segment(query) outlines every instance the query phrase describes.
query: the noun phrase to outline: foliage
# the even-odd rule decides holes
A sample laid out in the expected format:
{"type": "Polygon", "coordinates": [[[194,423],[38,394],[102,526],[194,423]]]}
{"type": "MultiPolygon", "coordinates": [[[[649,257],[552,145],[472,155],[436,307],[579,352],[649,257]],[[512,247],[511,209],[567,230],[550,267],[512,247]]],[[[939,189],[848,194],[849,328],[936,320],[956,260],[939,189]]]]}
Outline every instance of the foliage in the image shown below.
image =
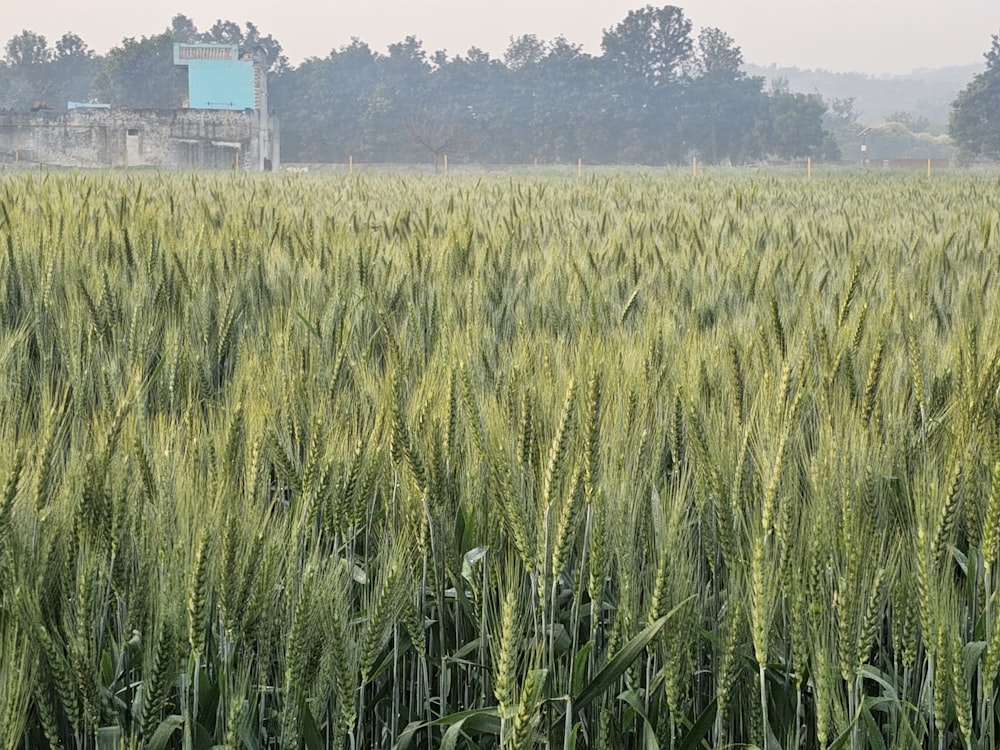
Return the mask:
{"type": "Polygon", "coordinates": [[[928,118],[912,112],[906,112],[898,111],[890,114],[886,119],[887,122],[894,122],[902,125],[907,128],[910,132],[915,134],[929,131],[930,125],[928,118]]]}
{"type": "Polygon", "coordinates": [[[748,74],[769,79],[784,77],[793,91],[804,93],[818,93],[832,106],[835,102],[852,100],[850,109],[865,126],[884,122],[893,112],[915,112],[929,119],[932,132],[939,133],[947,130],[950,106],[956,95],[984,66],[977,64],[930,69],[920,69],[906,74],[878,75],[862,72],[835,72],[819,69],[801,69],[796,67],[771,65],[765,67],[750,62],[744,67],[748,74]]]}
{"type": "Polygon", "coordinates": [[[98,72],[101,62],[78,35],[68,32],[58,39],[53,49],[44,36],[25,30],[8,41],[5,47],[5,66],[0,66],[0,108],[25,110],[39,106],[62,107],[68,101],[88,101],[91,81],[98,72]]]}
{"type": "Polygon", "coordinates": [[[106,56],[100,71],[93,82],[93,91],[97,100],[115,106],[139,108],[179,108],[187,96],[187,71],[173,64],[173,39],[167,32],[149,37],[124,39],[121,45],[110,50],[106,56]]]}
{"type": "Polygon", "coordinates": [[[955,150],[950,138],[946,136],[934,136],[924,132],[915,133],[901,123],[891,121],[865,130],[855,136],[852,150],[853,154],[857,154],[857,143],[863,142],[867,144],[866,158],[877,160],[889,158],[950,158],[955,150]]]}
{"type": "Polygon", "coordinates": [[[59,108],[68,100],[96,100],[117,106],[169,108],[180,106],[186,97],[186,70],[173,66],[173,43],[213,42],[238,45],[242,54],[255,54],[270,72],[269,105],[281,119],[283,160],[313,162],[420,162],[431,158],[501,163],[621,163],[668,164],[687,163],[693,155],[708,163],[743,163],[765,157],[783,159],[834,152],[801,142],[823,128],[821,108],[797,106],[794,118],[762,91],[762,79],[744,75],[740,47],[722,29],[703,29],[694,41],[691,22],[679,7],[646,7],[635,11],[603,34],[603,55],[596,58],[562,37],[547,42],[530,33],[512,40],[501,61],[476,48],[452,57],[442,50],[428,53],[412,35],[378,53],[357,38],[323,58],[311,58],[292,68],[277,41],[248,22],[243,26],[219,19],[204,33],[185,15],[177,15],[162,33],[125,40],[102,57],[94,56],[79,37],[68,33],[51,50],[42,36],[25,31],[8,42],[8,64],[0,67],[0,105],[22,110],[42,101],[59,108]],[[789,127],[790,133],[775,135],[775,130],[789,127]]]}
{"type": "Polygon", "coordinates": [[[812,157],[839,160],[840,152],[836,142],[822,124],[822,117],[826,108],[820,96],[795,93],[780,90],[774,92],[767,100],[767,116],[758,120],[757,142],[766,154],[798,158],[812,157]]]}
{"type": "MultiPolygon", "coordinates": [[[[550,46],[533,34],[526,34],[515,38],[511,38],[508,48],[505,52],[503,61],[506,67],[512,70],[518,70],[531,65],[538,65],[545,57],[550,46]]],[[[446,59],[441,62],[446,64],[446,59]]]]}
{"type": "Polygon", "coordinates": [[[42,65],[51,59],[52,54],[45,36],[26,30],[8,40],[4,47],[4,60],[8,65],[17,66],[29,66],[42,65]]]}
{"type": "Polygon", "coordinates": [[[705,162],[714,163],[724,160],[740,164],[752,156],[758,158],[767,152],[754,137],[756,125],[768,115],[767,99],[762,94],[763,79],[749,77],[742,72],[742,52],[733,39],[719,29],[705,28],[698,35],[696,69],[698,74],[685,88],[682,127],[686,143],[700,154],[705,162]]]}
{"type": "Polygon", "coordinates": [[[602,49],[607,60],[631,84],[637,81],[650,86],[667,86],[678,83],[686,73],[691,61],[694,47],[691,35],[692,22],[685,17],[682,9],[676,6],[665,6],[658,8],[648,5],[642,9],[629,11],[625,19],[610,30],[605,30],[602,40],[602,49]]]}
{"type": "Polygon", "coordinates": [[[992,159],[1000,158],[1000,33],[992,36],[992,47],[984,56],[987,62],[987,69],[975,77],[953,102],[949,128],[949,134],[967,158],[980,156],[992,159]]]}
{"type": "Polygon", "coordinates": [[[855,102],[855,97],[847,97],[842,99],[834,98],[831,102],[829,108],[828,115],[834,120],[842,126],[848,127],[854,125],[860,117],[860,113],[856,112],[854,108],[855,102]]]}

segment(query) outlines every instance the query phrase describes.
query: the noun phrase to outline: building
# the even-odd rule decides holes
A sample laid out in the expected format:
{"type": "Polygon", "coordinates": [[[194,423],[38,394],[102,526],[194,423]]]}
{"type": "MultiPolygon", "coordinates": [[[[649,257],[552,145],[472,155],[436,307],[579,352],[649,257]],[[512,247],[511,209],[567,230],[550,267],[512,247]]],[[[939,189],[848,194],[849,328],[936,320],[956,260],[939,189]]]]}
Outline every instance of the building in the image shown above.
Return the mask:
{"type": "Polygon", "coordinates": [[[246,171],[268,171],[280,168],[280,125],[267,106],[267,74],[253,57],[240,57],[237,45],[177,44],[174,49],[174,63],[188,68],[188,98],[185,107],[178,109],[129,109],[71,103],[66,110],[36,109],[30,112],[0,113],[0,164],[23,166],[39,165],[74,168],[147,167],[174,169],[236,169],[246,171]]]}

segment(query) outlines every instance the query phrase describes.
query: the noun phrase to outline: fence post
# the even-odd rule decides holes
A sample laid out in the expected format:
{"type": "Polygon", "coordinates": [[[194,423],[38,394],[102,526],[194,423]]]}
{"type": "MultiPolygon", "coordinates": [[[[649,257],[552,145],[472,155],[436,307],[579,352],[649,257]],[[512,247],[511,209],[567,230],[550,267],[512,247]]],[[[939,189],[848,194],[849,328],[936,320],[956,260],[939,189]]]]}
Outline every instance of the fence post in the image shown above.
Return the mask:
{"type": "Polygon", "coordinates": [[[812,173],[811,164],[811,156],[807,156],[807,177],[811,179],[811,171],[812,173]]]}
{"type": "Polygon", "coordinates": [[[448,155],[444,153],[443,158],[443,165],[444,173],[448,175],[448,155]]]}
{"type": "Polygon", "coordinates": [[[578,158],[578,177],[582,176],[582,158],[578,158]]]}
{"type": "Polygon", "coordinates": [[[349,174],[353,174],[353,155],[349,155],[349,174]]]}
{"type": "Polygon", "coordinates": [[[692,176],[695,177],[697,176],[697,157],[693,155],[692,160],[692,176]]]}

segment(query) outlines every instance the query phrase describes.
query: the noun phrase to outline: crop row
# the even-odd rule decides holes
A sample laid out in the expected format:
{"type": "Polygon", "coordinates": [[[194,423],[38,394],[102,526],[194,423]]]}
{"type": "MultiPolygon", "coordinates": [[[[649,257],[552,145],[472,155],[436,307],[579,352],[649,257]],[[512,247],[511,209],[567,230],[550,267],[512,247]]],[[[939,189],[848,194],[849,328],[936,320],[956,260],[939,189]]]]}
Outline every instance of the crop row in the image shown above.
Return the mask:
{"type": "Polygon", "coordinates": [[[820,180],[747,173],[711,176],[595,173],[584,178],[21,174],[0,181],[0,747],[300,748],[573,747],[992,747],[998,733],[1000,469],[999,184],[991,176],[845,176],[820,180]]]}

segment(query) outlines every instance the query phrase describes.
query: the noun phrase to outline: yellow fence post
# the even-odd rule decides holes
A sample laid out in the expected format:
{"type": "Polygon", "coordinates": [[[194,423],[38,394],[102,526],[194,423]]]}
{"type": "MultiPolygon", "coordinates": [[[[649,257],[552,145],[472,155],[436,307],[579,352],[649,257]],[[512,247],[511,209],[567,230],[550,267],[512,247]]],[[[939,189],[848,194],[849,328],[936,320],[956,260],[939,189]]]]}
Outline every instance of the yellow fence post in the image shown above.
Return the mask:
{"type": "Polygon", "coordinates": [[[807,158],[807,177],[811,179],[811,156],[807,158]]]}
{"type": "Polygon", "coordinates": [[[927,160],[927,176],[930,177],[931,173],[931,160],[929,157],[927,160]]]}
{"type": "Polygon", "coordinates": [[[447,154],[443,154],[443,163],[444,173],[448,175],[448,158],[447,154]]]}
{"type": "Polygon", "coordinates": [[[578,158],[578,177],[582,176],[582,158],[578,158]]]}
{"type": "Polygon", "coordinates": [[[697,176],[697,157],[693,155],[692,160],[692,176],[695,177],[697,176]]]}
{"type": "Polygon", "coordinates": [[[353,155],[349,155],[349,160],[348,164],[349,168],[349,174],[353,174],[353,155]]]}

